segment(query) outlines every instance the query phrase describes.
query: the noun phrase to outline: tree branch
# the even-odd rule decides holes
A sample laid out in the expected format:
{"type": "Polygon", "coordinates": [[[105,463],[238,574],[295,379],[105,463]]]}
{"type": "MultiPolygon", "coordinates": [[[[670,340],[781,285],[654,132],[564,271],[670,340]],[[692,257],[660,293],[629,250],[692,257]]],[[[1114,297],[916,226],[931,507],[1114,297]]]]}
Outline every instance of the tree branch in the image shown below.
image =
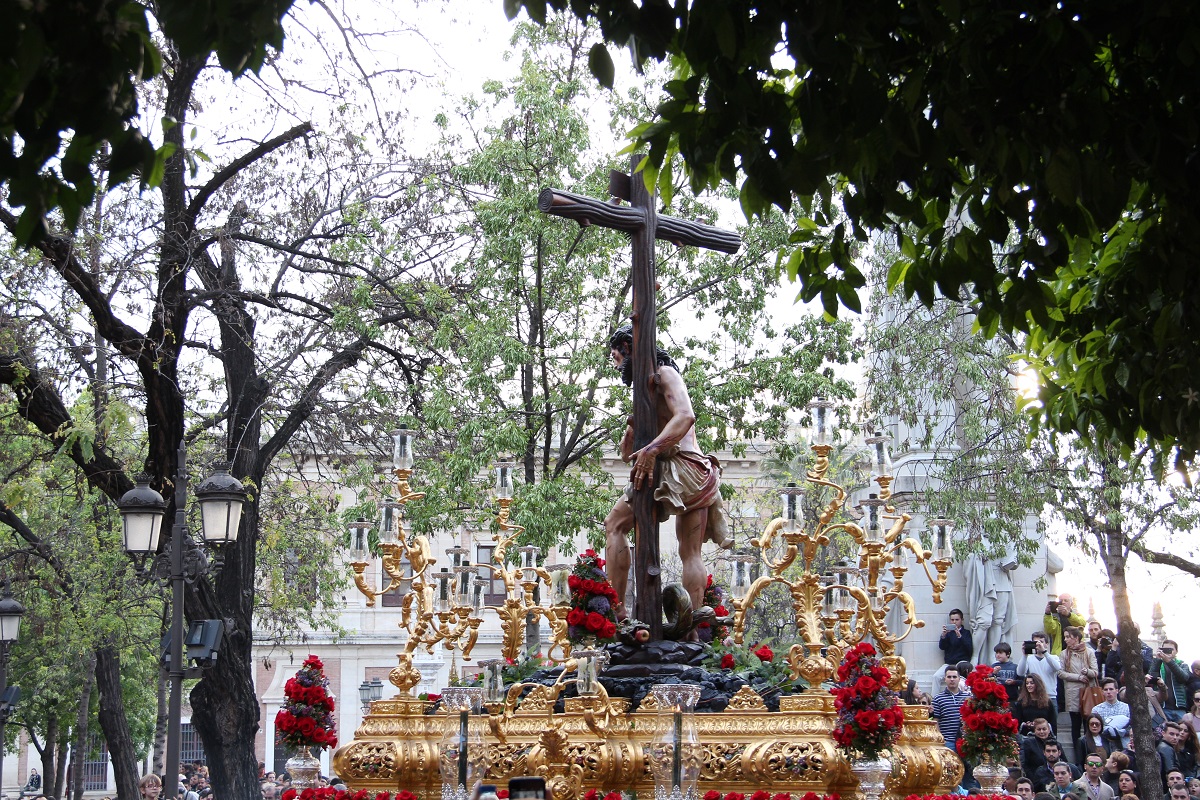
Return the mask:
{"type": "MultiPolygon", "coordinates": [[[[86,305],[91,313],[98,332],[120,352],[128,357],[137,360],[145,345],[145,337],[138,331],[120,319],[114,314],[106,296],[92,274],[76,257],[73,239],[58,235],[47,235],[38,240],[36,246],[86,305]]],[[[0,208],[0,221],[14,236],[18,219],[6,209],[0,208]]]]}
{"type": "Polygon", "coordinates": [[[1174,554],[1160,552],[1149,549],[1139,542],[1130,549],[1147,563],[1161,564],[1171,566],[1181,571],[1200,578],[1200,565],[1174,554]]]}
{"type": "Polygon", "coordinates": [[[293,435],[315,410],[319,394],[337,374],[358,362],[368,344],[368,340],[360,338],[328,359],[315,373],[279,428],[261,448],[256,466],[260,474],[264,474],[273,459],[293,435]]]}
{"type": "MultiPolygon", "coordinates": [[[[53,440],[60,440],[64,431],[72,427],[73,421],[62,399],[55,388],[46,380],[32,363],[20,355],[0,354],[0,384],[10,385],[17,397],[19,415],[53,440]]],[[[118,499],[135,485],[126,475],[123,466],[101,447],[93,445],[91,458],[85,457],[82,443],[75,440],[67,453],[86,475],[88,483],[114,500],[118,499]]]]}
{"type": "Polygon", "coordinates": [[[268,141],[264,142],[236,159],[218,172],[205,184],[193,198],[185,213],[192,227],[205,204],[219,188],[243,169],[271,152],[294,140],[312,132],[311,123],[305,122],[268,141]]]}

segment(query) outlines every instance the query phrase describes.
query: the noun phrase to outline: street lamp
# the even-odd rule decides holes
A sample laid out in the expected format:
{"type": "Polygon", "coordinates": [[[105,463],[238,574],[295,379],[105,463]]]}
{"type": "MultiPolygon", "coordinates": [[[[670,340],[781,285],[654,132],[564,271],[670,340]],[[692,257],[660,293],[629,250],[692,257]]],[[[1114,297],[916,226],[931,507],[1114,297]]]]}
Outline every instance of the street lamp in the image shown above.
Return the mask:
{"type": "MultiPolygon", "coordinates": [[[[168,676],[170,685],[165,773],[163,777],[163,797],[174,798],[177,794],[181,743],[182,681],[187,673],[183,661],[184,586],[203,573],[205,566],[202,560],[188,563],[189,570],[185,574],[187,480],[186,475],[186,447],[179,445],[175,481],[175,517],[171,537],[161,557],[169,568],[169,577],[172,587],[172,614],[168,676]]],[[[228,473],[229,464],[217,464],[215,473],[200,483],[195,492],[200,507],[201,539],[211,547],[236,541],[246,494],[241,482],[228,473]]],[[[136,487],[123,495],[117,505],[122,517],[125,549],[131,554],[144,557],[156,553],[166,504],[161,495],[149,486],[149,477],[139,476],[136,487]]],[[[193,624],[200,626],[196,640],[202,642],[212,638],[204,631],[219,631],[216,621],[198,620],[193,624]]],[[[213,659],[210,653],[206,660],[209,664],[213,659]]]]}
{"type": "Polygon", "coordinates": [[[383,685],[379,678],[374,678],[369,681],[365,679],[359,687],[360,702],[364,715],[368,712],[372,702],[382,699],[383,685]]]}
{"type": "Polygon", "coordinates": [[[7,687],[7,670],[10,645],[18,639],[21,620],[25,612],[25,608],[12,595],[7,579],[4,584],[3,595],[0,599],[0,791],[3,786],[3,767],[5,724],[16,708],[20,693],[18,686],[7,687]]]}

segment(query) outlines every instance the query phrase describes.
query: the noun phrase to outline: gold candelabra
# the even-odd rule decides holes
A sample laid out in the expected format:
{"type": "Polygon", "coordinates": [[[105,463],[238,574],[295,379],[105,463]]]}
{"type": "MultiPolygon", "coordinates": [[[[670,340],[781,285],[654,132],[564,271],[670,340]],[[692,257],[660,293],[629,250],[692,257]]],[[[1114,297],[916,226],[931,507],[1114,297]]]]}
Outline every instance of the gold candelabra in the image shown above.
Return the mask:
{"type": "Polygon", "coordinates": [[[369,542],[371,523],[360,519],[350,525],[352,538],[350,563],[356,587],[367,599],[367,607],[374,607],[378,598],[389,592],[402,591],[400,627],[407,632],[404,648],[397,656],[399,664],[389,672],[389,681],[399,689],[401,697],[409,697],[422,678],[413,661],[413,653],[422,646],[431,654],[439,642],[457,658],[460,649],[464,661],[470,661],[485,610],[497,613],[503,634],[502,656],[511,661],[519,659],[524,642],[526,623],[545,619],[551,627],[552,641],[545,656],[556,663],[565,663],[571,656],[566,619],[569,602],[566,566],[538,566],[540,548],[530,545],[518,548],[519,564],[507,565],[507,554],[525,528],[511,522],[513,462],[502,462],[496,466],[496,493],[499,509],[491,563],[471,563],[468,550],[458,545],[447,550],[452,565],[433,571],[437,562],[427,536],[414,536],[404,530],[404,511],[407,503],[422,499],[425,493],[411,491],[409,481],[413,473],[413,441],[417,432],[405,428],[392,432],[397,498],[382,501],[378,537],[384,587],[373,589],[365,573],[372,557],[369,542]],[[488,572],[491,580],[501,579],[506,590],[503,605],[489,606],[484,601],[482,570],[488,572]],[[539,601],[541,588],[546,588],[547,602],[539,601]]]}
{"type": "Polygon", "coordinates": [[[821,510],[815,524],[805,531],[801,511],[806,489],[792,484],[783,490],[783,515],[771,521],[760,536],[750,541],[756,551],[736,553],[731,588],[734,609],[733,626],[735,643],[743,643],[747,613],[763,590],[772,585],[784,585],[790,594],[798,640],[788,649],[787,658],[793,680],[802,676],[813,687],[831,679],[847,650],[869,638],[878,646],[883,664],[891,671],[891,688],[902,691],[906,683],[904,660],[895,654],[896,644],[925,624],[916,618],[913,597],[903,588],[910,558],[922,567],[931,586],[934,603],[940,603],[953,553],[949,545],[952,522],[942,518],[928,522],[936,532],[935,551],[929,551],[905,529],[911,517],[891,505],[891,462],[886,438],[878,433],[866,440],[871,452],[871,468],[879,491],[860,503],[866,524],[833,521],[849,495],[844,487],[828,478],[832,448],[828,416],[829,402],[820,399],[810,405],[815,420],[814,463],[806,473],[806,483],[818,491],[832,491],[833,496],[821,510]],[[835,573],[823,576],[814,571],[817,558],[839,530],[848,534],[859,547],[857,566],[838,566],[835,573]],[[885,618],[895,606],[904,612],[899,631],[892,633],[885,618]],[[767,572],[751,582],[750,565],[760,559],[767,572]],[[770,551],[777,537],[785,544],[782,553],[773,558],[770,551]],[[885,570],[893,577],[890,587],[880,582],[885,570]],[[788,577],[798,559],[800,575],[788,577]]]}

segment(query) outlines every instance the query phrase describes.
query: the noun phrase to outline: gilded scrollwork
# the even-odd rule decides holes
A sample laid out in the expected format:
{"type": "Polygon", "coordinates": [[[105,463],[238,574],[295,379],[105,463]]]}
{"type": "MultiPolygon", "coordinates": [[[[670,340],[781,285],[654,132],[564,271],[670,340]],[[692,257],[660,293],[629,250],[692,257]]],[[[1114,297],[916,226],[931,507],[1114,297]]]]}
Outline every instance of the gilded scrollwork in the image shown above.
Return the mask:
{"type": "Polygon", "coordinates": [[[738,711],[766,711],[766,706],[760,694],[749,685],[743,685],[731,698],[726,709],[738,711]]]}

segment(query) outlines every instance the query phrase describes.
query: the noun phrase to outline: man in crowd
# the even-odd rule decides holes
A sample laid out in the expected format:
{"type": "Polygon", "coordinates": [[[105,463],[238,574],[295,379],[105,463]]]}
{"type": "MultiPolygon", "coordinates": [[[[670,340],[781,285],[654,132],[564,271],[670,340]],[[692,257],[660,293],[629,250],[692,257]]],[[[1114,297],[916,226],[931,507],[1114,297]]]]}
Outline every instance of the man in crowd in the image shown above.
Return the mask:
{"type": "Polygon", "coordinates": [[[1163,727],[1162,740],[1156,747],[1160,762],[1161,776],[1164,788],[1167,784],[1167,776],[1170,772],[1178,770],[1178,749],[1182,736],[1181,723],[1169,722],[1163,727]]]}
{"type": "Polygon", "coordinates": [[[1095,619],[1090,619],[1087,624],[1087,645],[1094,651],[1098,651],[1099,645],[1099,640],[1101,636],[1102,627],[1099,621],[1095,619]]]}
{"type": "Polygon", "coordinates": [[[1100,755],[1093,753],[1087,756],[1084,762],[1085,768],[1083,777],[1074,782],[1074,786],[1080,787],[1086,791],[1089,800],[1113,800],[1115,794],[1113,789],[1101,779],[1101,770],[1103,766],[1103,760],[1100,755]]]}
{"type": "Polygon", "coordinates": [[[1068,627],[1084,627],[1085,619],[1081,614],[1073,610],[1073,598],[1068,594],[1063,593],[1056,600],[1051,598],[1046,607],[1043,623],[1043,627],[1049,639],[1050,645],[1050,654],[1057,656],[1062,652],[1064,646],[1062,637],[1064,630],[1068,627]]]}
{"type": "MultiPolygon", "coordinates": [[[[947,747],[954,751],[961,729],[961,706],[972,694],[961,685],[961,679],[957,666],[948,663],[944,673],[945,690],[934,697],[931,708],[931,717],[937,720],[938,727],[945,740],[947,747]]],[[[959,618],[961,624],[961,612],[959,618]]]]}
{"type": "Polygon", "coordinates": [[[1166,785],[1166,789],[1182,788],[1186,793],[1186,780],[1181,769],[1176,768],[1168,771],[1165,778],[1166,785]]]}
{"type": "Polygon", "coordinates": [[[1054,771],[1055,767],[1059,764],[1065,765],[1068,772],[1068,784],[1082,776],[1077,767],[1062,760],[1062,752],[1061,745],[1055,740],[1048,740],[1044,746],[1044,750],[1046,765],[1038,769],[1033,776],[1035,787],[1039,787],[1039,791],[1048,791],[1053,792],[1056,781],[1054,771]]]}
{"type": "Polygon", "coordinates": [[[1092,712],[1100,716],[1104,721],[1103,735],[1112,749],[1122,749],[1128,742],[1130,734],[1130,724],[1131,718],[1128,704],[1118,699],[1119,688],[1116,679],[1112,677],[1106,677],[1100,682],[1105,701],[1093,707],[1092,712]]]}
{"type": "Polygon", "coordinates": [[[1180,787],[1169,789],[1169,800],[1190,800],[1189,794],[1186,788],[1180,787]]]}
{"type": "Polygon", "coordinates": [[[1034,793],[1033,782],[1027,777],[1020,777],[1016,783],[1016,796],[1021,800],[1032,800],[1034,793]]]}
{"type": "Polygon", "coordinates": [[[1037,631],[1032,634],[1033,650],[1032,654],[1023,654],[1022,658],[1017,667],[1017,673],[1021,677],[1031,674],[1037,675],[1041,679],[1056,710],[1061,710],[1058,704],[1057,686],[1058,682],[1058,673],[1062,667],[1060,659],[1055,655],[1049,652],[1050,646],[1048,635],[1043,631],[1037,631]]]}
{"type": "Polygon", "coordinates": [[[941,689],[941,682],[944,678],[947,670],[962,661],[970,662],[973,657],[974,648],[971,630],[964,629],[963,624],[964,615],[961,610],[956,608],[951,610],[948,615],[950,626],[942,626],[942,632],[939,641],[939,647],[943,652],[944,665],[935,673],[932,692],[936,699],[941,689]]]}
{"type": "Polygon", "coordinates": [[[1073,787],[1072,772],[1071,766],[1063,761],[1059,761],[1053,764],[1052,771],[1053,776],[1052,781],[1046,788],[1047,791],[1055,795],[1059,798],[1065,798],[1070,792],[1073,787]]]}
{"type": "Polygon", "coordinates": [[[1193,696],[1200,691],[1200,660],[1192,661],[1191,668],[1191,675],[1188,681],[1188,686],[1189,694],[1193,696]]]}
{"type": "Polygon", "coordinates": [[[1180,721],[1188,709],[1189,696],[1187,686],[1191,675],[1186,664],[1177,657],[1178,645],[1174,640],[1166,639],[1155,653],[1150,668],[1150,674],[1156,678],[1156,686],[1164,712],[1171,721],[1180,721]]]}

